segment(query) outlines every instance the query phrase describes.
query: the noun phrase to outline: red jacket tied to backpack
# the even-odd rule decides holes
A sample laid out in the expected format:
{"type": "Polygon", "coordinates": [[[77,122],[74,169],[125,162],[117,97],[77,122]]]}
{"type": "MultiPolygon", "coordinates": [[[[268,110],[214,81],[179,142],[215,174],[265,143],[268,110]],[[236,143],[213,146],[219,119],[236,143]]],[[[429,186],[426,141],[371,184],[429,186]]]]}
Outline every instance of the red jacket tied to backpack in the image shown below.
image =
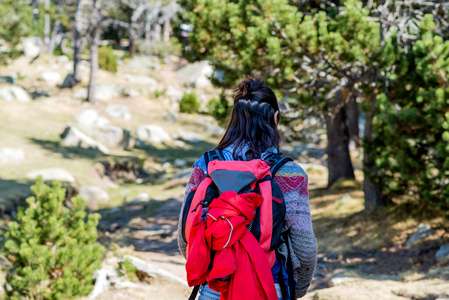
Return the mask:
{"type": "Polygon", "coordinates": [[[224,161],[214,160],[209,163],[208,168],[210,176],[199,186],[189,208],[193,208],[188,214],[185,227],[188,242],[186,267],[189,286],[197,286],[207,281],[211,288],[221,293],[221,299],[255,299],[277,299],[271,268],[275,260],[274,251],[270,251],[273,227],[272,212],[272,195],[270,177],[270,167],[264,162],[260,160],[244,161],[224,161]],[[260,211],[260,236],[258,241],[248,228],[255,217],[258,207],[260,211]],[[209,195],[211,185],[216,185],[216,194],[209,195]],[[251,192],[257,189],[259,193],[251,192]]]}

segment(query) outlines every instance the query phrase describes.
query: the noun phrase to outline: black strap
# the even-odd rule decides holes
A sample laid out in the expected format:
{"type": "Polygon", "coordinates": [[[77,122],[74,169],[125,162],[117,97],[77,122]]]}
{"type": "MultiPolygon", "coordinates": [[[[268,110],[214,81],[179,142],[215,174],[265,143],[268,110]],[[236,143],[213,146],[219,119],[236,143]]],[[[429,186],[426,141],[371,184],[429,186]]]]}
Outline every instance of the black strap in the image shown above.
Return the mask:
{"type": "Polygon", "coordinates": [[[199,289],[201,285],[198,285],[194,287],[188,299],[189,300],[195,300],[196,297],[198,293],[199,289]]]}
{"type": "Polygon", "coordinates": [[[210,161],[217,160],[224,161],[225,159],[222,151],[221,149],[219,150],[215,150],[209,151],[204,154],[204,158],[206,166],[206,169],[210,161]]]}
{"type": "Polygon", "coordinates": [[[282,157],[282,153],[272,153],[265,157],[264,160],[267,161],[270,165],[270,169],[272,176],[273,177],[274,177],[278,170],[286,163],[290,161],[294,161],[289,157],[282,157]]]}

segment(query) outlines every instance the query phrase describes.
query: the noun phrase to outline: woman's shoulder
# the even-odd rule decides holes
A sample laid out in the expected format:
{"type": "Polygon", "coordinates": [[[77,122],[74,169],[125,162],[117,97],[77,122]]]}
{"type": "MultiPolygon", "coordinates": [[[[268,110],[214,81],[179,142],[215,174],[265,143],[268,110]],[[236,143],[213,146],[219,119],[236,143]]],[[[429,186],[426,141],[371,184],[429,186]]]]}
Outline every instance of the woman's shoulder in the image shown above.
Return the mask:
{"type": "Polygon", "coordinates": [[[207,173],[207,169],[205,161],[204,156],[202,156],[193,164],[193,168],[198,167],[196,168],[200,168],[204,173],[207,173]]]}
{"type": "Polygon", "coordinates": [[[290,161],[286,163],[277,171],[276,176],[285,177],[300,177],[307,178],[307,174],[303,168],[297,163],[293,161],[290,161]]]}

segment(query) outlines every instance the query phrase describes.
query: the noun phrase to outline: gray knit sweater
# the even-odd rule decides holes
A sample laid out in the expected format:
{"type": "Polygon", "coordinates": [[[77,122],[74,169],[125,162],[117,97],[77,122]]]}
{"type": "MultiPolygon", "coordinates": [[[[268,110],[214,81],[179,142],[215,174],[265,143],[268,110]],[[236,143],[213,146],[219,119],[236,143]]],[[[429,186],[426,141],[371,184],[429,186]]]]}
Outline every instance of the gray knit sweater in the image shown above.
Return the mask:
{"type": "MultiPolygon", "coordinates": [[[[275,180],[283,193],[287,209],[283,231],[290,230],[290,253],[292,253],[292,260],[296,285],[296,298],[302,297],[306,294],[315,271],[317,250],[316,239],[313,233],[308,194],[308,178],[305,172],[299,165],[294,162],[288,162],[280,168],[275,177],[275,180]]],[[[184,202],[191,189],[199,185],[206,176],[202,168],[196,165],[193,169],[191,177],[187,185],[184,202]]],[[[185,258],[186,256],[186,243],[182,240],[181,225],[181,214],[178,226],[178,243],[180,251],[185,258]]],[[[287,256],[287,248],[285,244],[278,249],[285,256],[287,256]]]]}

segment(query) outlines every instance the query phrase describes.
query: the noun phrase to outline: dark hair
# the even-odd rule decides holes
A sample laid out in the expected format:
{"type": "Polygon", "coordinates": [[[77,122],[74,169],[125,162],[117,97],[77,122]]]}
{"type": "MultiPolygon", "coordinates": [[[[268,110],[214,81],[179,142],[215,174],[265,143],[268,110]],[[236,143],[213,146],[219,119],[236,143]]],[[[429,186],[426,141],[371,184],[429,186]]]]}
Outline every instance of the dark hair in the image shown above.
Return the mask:
{"type": "Polygon", "coordinates": [[[215,149],[223,149],[232,145],[234,148],[233,155],[236,160],[236,153],[241,152],[246,145],[250,149],[245,153],[246,159],[260,158],[260,156],[267,148],[275,148],[279,151],[280,136],[276,124],[280,118],[279,113],[276,121],[273,116],[279,109],[278,103],[275,95],[273,91],[262,83],[265,82],[260,78],[252,78],[246,75],[246,78],[237,85],[235,90],[234,103],[229,123],[223,137],[215,149]]]}

